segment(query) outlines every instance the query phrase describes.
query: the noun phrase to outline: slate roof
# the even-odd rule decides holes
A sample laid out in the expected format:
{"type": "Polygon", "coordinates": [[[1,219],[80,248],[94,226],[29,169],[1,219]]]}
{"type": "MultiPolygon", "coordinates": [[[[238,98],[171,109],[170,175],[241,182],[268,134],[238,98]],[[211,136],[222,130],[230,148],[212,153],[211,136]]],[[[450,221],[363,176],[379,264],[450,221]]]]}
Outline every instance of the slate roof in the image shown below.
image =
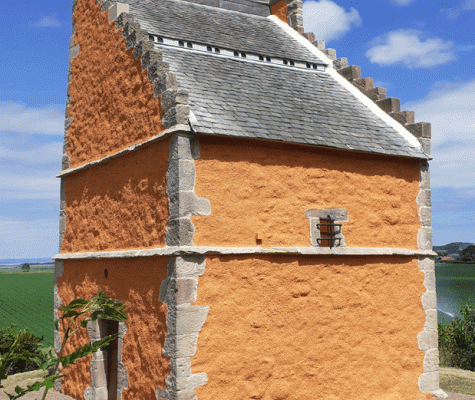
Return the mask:
{"type": "Polygon", "coordinates": [[[189,92],[190,107],[197,119],[193,126],[198,133],[239,137],[256,138],[330,147],[342,149],[423,158],[427,158],[421,151],[411,146],[401,135],[379,118],[325,72],[303,71],[292,68],[271,66],[264,64],[244,61],[176,49],[157,46],[163,53],[164,60],[170,64],[171,71],[176,74],[179,87],[189,92]]]}
{"type": "MultiPolygon", "coordinates": [[[[171,72],[176,74],[179,88],[188,91],[190,107],[196,118],[193,127],[197,133],[203,134],[264,139],[368,152],[419,158],[428,158],[421,150],[414,147],[393,128],[381,119],[326,72],[272,65],[187,49],[156,44],[156,49],[163,53],[163,60],[169,63],[171,72]]],[[[273,21],[265,17],[201,5],[179,0],[126,0],[135,19],[150,34],[241,51],[310,62],[323,62],[305,47],[292,38],[273,21]]]]}
{"type": "Polygon", "coordinates": [[[272,21],[265,17],[191,3],[187,1],[173,0],[126,0],[130,7],[130,11],[142,28],[152,34],[180,40],[189,40],[204,44],[246,52],[310,62],[323,62],[287,34],[272,21]]]}

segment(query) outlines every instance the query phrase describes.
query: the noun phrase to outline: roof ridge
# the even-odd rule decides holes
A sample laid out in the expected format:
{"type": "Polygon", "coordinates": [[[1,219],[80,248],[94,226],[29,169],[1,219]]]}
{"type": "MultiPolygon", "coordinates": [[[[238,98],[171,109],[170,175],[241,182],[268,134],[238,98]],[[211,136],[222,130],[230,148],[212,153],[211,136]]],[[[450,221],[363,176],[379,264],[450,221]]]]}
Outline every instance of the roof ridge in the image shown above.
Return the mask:
{"type": "Polygon", "coordinates": [[[322,40],[316,40],[314,33],[310,32],[301,35],[326,55],[332,62],[333,67],[337,72],[369,98],[391,117],[398,122],[414,136],[418,139],[422,146],[423,151],[430,156],[431,124],[426,122],[414,123],[414,111],[400,110],[400,99],[392,97],[386,98],[387,88],[374,87],[373,78],[361,78],[361,67],[353,65],[349,66],[347,57],[336,58],[336,49],[329,48],[325,48],[325,42],[322,40]]]}
{"type": "Polygon", "coordinates": [[[129,11],[129,4],[122,3],[108,0],[97,0],[98,4],[102,3],[102,12],[109,11],[109,22],[115,21],[115,25],[116,29],[122,28],[122,35],[126,41],[126,47],[128,51],[133,48],[135,60],[141,59],[142,70],[147,69],[147,78],[152,84],[155,97],[160,97],[161,105],[164,115],[162,121],[165,128],[168,129],[178,125],[189,125],[189,121],[190,109],[188,103],[188,92],[179,88],[175,74],[171,73],[169,68],[169,64],[163,61],[163,54],[155,49],[152,42],[149,41],[149,36],[148,32],[142,29],[140,24],[129,11]]]}
{"type": "Polygon", "coordinates": [[[185,0],[167,0],[169,1],[173,1],[173,2],[185,4],[195,6],[198,8],[203,7],[209,9],[233,13],[233,14],[237,14],[241,16],[252,17],[256,17],[262,20],[267,20],[268,17],[255,14],[241,12],[241,11],[232,10],[224,8],[212,6],[205,4],[196,3],[191,1],[185,0]]]}
{"type": "MultiPolygon", "coordinates": [[[[412,146],[422,151],[430,158],[430,123],[421,123],[415,124],[410,119],[414,112],[400,112],[398,108],[400,104],[400,100],[395,98],[382,99],[379,103],[374,101],[366,94],[362,96],[363,92],[358,84],[361,77],[356,78],[360,72],[360,67],[353,66],[347,67],[347,58],[336,59],[336,51],[333,49],[325,49],[324,45],[324,41],[316,40],[313,33],[300,33],[274,15],[267,17],[273,21],[292,37],[299,41],[300,44],[304,46],[325,62],[329,63],[327,71],[331,76],[371,110],[377,116],[389,125],[399,134],[412,146]],[[398,118],[402,120],[404,117],[412,124],[403,125],[398,118]],[[342,68],[337,69],[335,65],[342,68]]],[[[376,88],[381,90],[379,95],[385,94],[385,90],[381,88],[376,88]]],[[[369,84],[368,81],[362,81],[369,84]]]]}

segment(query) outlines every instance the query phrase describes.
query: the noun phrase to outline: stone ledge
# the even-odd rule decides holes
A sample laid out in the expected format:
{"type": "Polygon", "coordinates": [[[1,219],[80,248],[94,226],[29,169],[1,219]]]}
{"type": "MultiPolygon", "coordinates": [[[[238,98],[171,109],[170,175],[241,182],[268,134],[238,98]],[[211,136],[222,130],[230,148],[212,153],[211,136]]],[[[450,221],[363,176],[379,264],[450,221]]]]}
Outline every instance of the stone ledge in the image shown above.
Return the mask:
{"type": "Polygon", "coordinates": [[[354,255],[369,256],[373,255],[386,256],[398,255],[405,256],[436,257],[438,254],[430,250],[415,250],[396,248],[374,248],[342,247],[329,248],[308,246],[310,247],[274,247],[270,248],[258,247],[223,247],[189,246],[166,246],[166,247],[146,249],[139,249],[112,251],[71,253],[60,253],[53,257],[55,260],[76,259],[126,258],[153,256],[173,256],[196,255],[224,255],[271,254],[294,255],[330,255],[341,256],[354,255]]]}
{"type": "Polygon", "coordinates": [[[103,163],[110,161],[110,160],[124,155],[160,140],[162,140],[175,133],[190,133],[191,129],[188,125],[184,125],[179,124],[170,128],[155,136],[143,142],[137,143],[126,148],[116,153],[109,155],[98,160],[92,161],[74,168],[64,170],[59,174],[55,177],[61,177],[66,176],[103,163]]]}

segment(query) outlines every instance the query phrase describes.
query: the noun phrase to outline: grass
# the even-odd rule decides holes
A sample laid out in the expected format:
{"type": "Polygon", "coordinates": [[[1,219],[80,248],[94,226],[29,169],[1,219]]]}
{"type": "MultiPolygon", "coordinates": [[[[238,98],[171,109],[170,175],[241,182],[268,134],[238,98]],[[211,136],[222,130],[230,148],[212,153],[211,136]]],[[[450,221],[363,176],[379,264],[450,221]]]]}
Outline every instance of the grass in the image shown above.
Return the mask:
{"type": "Polygon", "coordinates": [[[39,272],[28,272],[8,273],[0,274],[0,329],[6,328],[11,324],[16,324],[16,333],[22,329],[26,329],[38,336],[44,336],[43,346],[48,347],[53,345],[53,304],[54,272],[37,271],[39,272]]]}
{"type": "Polygon", "coordinates": [[[475,372],[455,368],[441,367],[439,375],[441,389],[447,391],[465,394],[470,395],[475,395],[475,372]]]}

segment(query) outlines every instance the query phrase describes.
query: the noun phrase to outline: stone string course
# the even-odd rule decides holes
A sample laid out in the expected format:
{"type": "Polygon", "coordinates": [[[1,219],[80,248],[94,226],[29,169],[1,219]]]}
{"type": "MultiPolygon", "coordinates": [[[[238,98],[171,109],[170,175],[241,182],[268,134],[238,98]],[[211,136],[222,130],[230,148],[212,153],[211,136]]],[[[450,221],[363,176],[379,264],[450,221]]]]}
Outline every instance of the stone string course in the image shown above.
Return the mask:
{"type": "Polygon", "coordinates": [[[418,139],[422,146],[422,150],[429,155],[431,151],[430,143],[431,133],[431,124],[424,122],[414,123],[414,111],[400,111],[400,99],[391,97],[386,97],[387,89],[373,86],[373,78],[361,78],[361,68],[358,66],[349,66],[347,58],[337,58],[335,49],[326,49],[324,40],[316,40],[314,33],[302,33],[289,23],[289,25],[298,31],[317,48],[327,55],[329,59],[333,60],[333,67],[344,77],[363,93],[377,104],[383,110],[402,125],[418,139]]]}
{"type": "Polygon", "coordinates": [[[378,248],[326,247],[274,247],[270,248],[260,247],[218,247],[196,246],[168,246],[158,248],[114,251],[71,253],[64,253],[54,256],[54,260],[81,259],[122,258],[157,256],[196,256],[201,255],[205,256],[212,255],[256,255],[260,254],[264,255],[269,254],[273,255],[277,254],[284,255],[318,255],[325,256],[329,255],[340,256],[391,256],[395,255],[406,256],[429,257],[435,258],[438,254],[430,250],[415,250],[396,248],[378,248]]]}

